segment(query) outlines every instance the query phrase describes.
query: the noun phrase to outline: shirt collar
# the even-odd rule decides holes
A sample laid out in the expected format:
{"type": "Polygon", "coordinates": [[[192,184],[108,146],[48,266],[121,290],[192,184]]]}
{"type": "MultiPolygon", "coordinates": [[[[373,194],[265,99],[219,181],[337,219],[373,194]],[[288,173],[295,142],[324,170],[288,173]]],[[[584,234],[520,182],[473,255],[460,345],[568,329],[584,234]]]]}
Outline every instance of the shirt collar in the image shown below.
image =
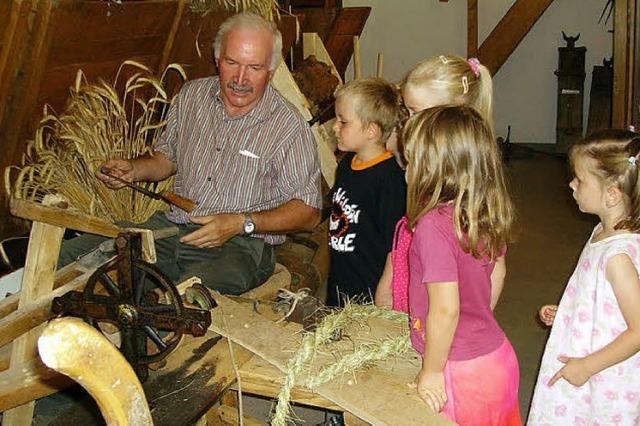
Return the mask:
{"type": "Polygon", "coordinates": [[[269,81],[261,100],[247,113],[237,117],[233,117],[229,116],[224,105],[221,94],[221,84],[218,76],[215,80],[211,90],[212,95],[220,107],[223,111],[223,121],[229,121],[246,117],[249,117],[259,122],[267,120],[271,114],[273,101],[275,94],[275,90],[269,81]]]}

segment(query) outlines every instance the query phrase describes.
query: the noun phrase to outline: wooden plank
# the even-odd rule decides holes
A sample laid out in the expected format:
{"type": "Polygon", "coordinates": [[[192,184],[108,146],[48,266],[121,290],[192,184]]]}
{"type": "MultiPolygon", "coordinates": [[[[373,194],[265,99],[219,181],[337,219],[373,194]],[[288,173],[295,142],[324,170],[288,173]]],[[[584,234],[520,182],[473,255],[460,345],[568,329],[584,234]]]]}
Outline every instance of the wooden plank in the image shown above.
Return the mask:
{"type": "Polygon", "coordinates": [[[158,73],[160,73],[165,69],[168,64],[169,58],[172,51],[176,36],[184,13],[186,2],[188,0],[178,0],[176,11],[174,17],[173,23],[169,32],[167,35],[165,44],[163,49],[161,59],[158,68],[158,73]]]}
{"type": "Polygon", "coordinates": [[[554,0],[539,0],[533,2],[529,0],[516,0],[508,11],[484,41],[478,50],[478,58],[482,64],[488,68],[492,75],[495,75],[511,54],[548,7],[554,0]]]}
{"type": "Polygon", "coordinates": [[[286,267],[281,264],[276,263],[273,274],[271,276],[266,282],[259,286],[242,294],[242,298],[246,298],[265,301],[268,300],[274,300],[277,296],[280,288],[289,289],[291,284],[291,274],[286,267]]]}
{"type": "MultiPolygon", "coordinates": [[[[143,384],[154,422],[156,426],[168,425],[191,424],[195,422],[210,409],[227,387],[235,381],[235,375],[227,341],[214,333],[209,332],[203,337],[197,338],[185,336],[177,349],[166,358],[167,365],[158,371],[151,371],[149,379],[143,384]],[[188,400],[189,410],[184,409],[186,400],[188,400]]],[[[234,344],[234,361],[239,369],[253,356],[251,352],[234,344]]]]}
{"type": "Polygon", "coordinates": [[[478,46],[478,0],[467,0],[467,57],[469,58],[477,56],[478,46]]]}
{"type": "MultiPolygon", "coordinates": [[[[316,392],[367,422],[378,425],[428,424],[433,425],[452,425],[451,421],[430,410],[419,397],[414,389],[409,388],[406,384],[413,381],[420,367],[420,357],[413,352],[382,363],[368,370],[355,374],[355,379],[346,382],[339,380],[319,386],[316,392]]],[[[219,307],[212,311],[213,320],[210,329],[224,335],[268,361],[282,371],[286,373],[288,360],[300,344],[300,337],[253,312],[250,308],[240,305],[221,295],[214,295],[219,307]]],[[[349,345],[391,335],[397,335],[402,332],[398,324],[378,319],[369,319],[344,332],[350,336],[349,345]]],[[[316,365],[325,365],[334,361],[332,356],[319,353],[316,356],[316,365]]],[[[313,375],[317,370],[308,373],[313,375]]]]}
{"type": "MultiPolygon", "coordinates": [[[[74,263],[67,265],[59,270],[57,269],[54,284],[54,289],[64,285],[83,274],[86,269],[79,267],[74,261],[74,263]]],[[[0,319],[5,317],[15,311],[18,307],[20,292],[17,292],[0,301],[0,319]]]]}
{"type": "MultiPolygon", "coordinates": [[[[284,383],[284,373],[259,356],[255,356],[240,369],[240,373],[242,381],[242,390],[243,394],[252,394],[276,399],[284,383]]],[[[301,404],[331,410],[342,411],[340,406],[301,386],[297,386],[292,389],[291,396],[291,401],[301,404]]],[[[237,385],[234,385],[230,388],[237,390],[237,385]]]]}
{"type": "Polygon", "coordinates": [[[0,53],[0,120],[4,116],[6,108],[13,104],[18,99],[13,99],[9,94],[15,89],[14,80],[14,76],[21,65],[23,56],[29,51],[25,47],[31,36],[32,26],[26,25],[34,0],[12,0],[2,2],[2,11],[0,28],[5,28],[1,34],[2,46],[0,53]]]}
{"type": "Polygon", "coordinates": [[[166,35],[172,26],[177,10],[177,0],[151,0],[128,2],[112,2],[69,0],[58,0],[59,5],[55,15],[56,27],[53,34],[55,40],[121,40],[134,36],[166,35]]]}
{"type": "Polygon", "coordinates": [[[55,297],[59,297],[70,291],[79,291],[83,289],[90,276],[94,273],[97,267],[88,270],[83,274],[70,282],[49,292],[26,304],[21,304],[19,309],[0,319],[0,347],[12,341],[17,337],[34,328],[54,317],[54,315],[51,311],[51,303],[55,297]]]}
{"type": "Polygon", "coordinates": [[[635,28],[634,59],[635,57],[634,66],[634,77],[632,101],[632,105],[634,105],[631,120],[636,126],[636,131],[638,131],[640,126],[640,65],[636,63],[640,57],[640,0],[635,0],[635,12],[633,21],[631,24],[631,28],[635,28]]]}
{"type": "MultiPolygon", "coordinates": [[[[57,41],[51,45],[51,58],[47,65],[46,74],[62,70],[75,78],[75,70],[84,68],[87,63],[96,63],[113,62],[119,65],[125,59],[149,55],[150,51],[154,53],[154,57],[159,57],[165,43],[164,37],[154,35],[142,37],[133,36],[115,41],[110,39],[92,40],[73,40],[57,41]]],[[[99,75],[103,79],[108,80],[112,73],[99,75]]],[[[67,89],[67,96],[69,86],[65,85],[62,89],[67,89]]],[[[46,91],[49,88],[42,88],[46,91]]]]}
{"type": "Polygon", "coordinates": [[[353,36],[353,60],[354,80],[357,80],[361,78],[361,66],[360,45],[359,36],[353,36]]]}
{"type": "MultiPolygon", "coordinates": [[[[53,288],[57,261],[65,228],[35,221],[32,226],[22,281],[18,311],[22,306],[27,306],[50,293],[53,288]]],[[[36,341],[41,332],[41,325],[20,336],[13,341],[10,365],[10,370],[17,370],[21,372],[24,364],[37,355],[36,341]]],[[[34,403],[31,402],[5,412],[3,416],[3,424],[10,425],[21,425],[30,423],[33,415],[34,403]]],[[[51,203],[50,197],[46,197],[44,203],[51,203]]]]}
{"type": "MultiPolygon", "coordinates": [[[[3,49],[3,58],[0,58],[0,126],[3,130],[0,134],[0,144],[4,153],[0,159],[0,169],[18,162],[24,149],[24,144],[18,143],[21,134],[25,131],[24,120],[29,117],[33,103],[40,86],[40,77],[46,60],[49,37],[48,26],[52,8],[56,6],[56,2],[48,1],[28,0],[20,1],[14,0],[17,15],[12,23],[16,26],[10,30],[17,33],[11,37],[10,45],[3,49]]],[[[17,228],[20,224],[14,219],[8,218],[6,213],[7,197],[3,190],[0,194],[0,206],[3,212],[0,224],[0,229],[17,228]]]]}
{"type": "MultiPolygon", "coordinates": [[[[212,410],[210,414],[207,414],[207,420],[214,422],[218,420],[224,424],[235,425],[239,425],[240,421],[238,412],[237,408],[230,407],[225,405],[222,405],[212,410]],[[213,418],[217,416],[217,419],[213,418]]],[[[260,426],[264,425],[264,422],[256,418],[245,414],[243,417],[243,424],[247,426],[260,426]]]]}
{"type": "Polygon", "coordinates": [[[11,352],[12,348],[11,349],[12,344],[8,344],[1,347],[0,348],[0,372],[7,370],[9,368],[11,352]]]}
{"type": "MultiPolygon", "coordinates": [[[[67,377],[63,376],[43,365],[39,358],[35,358],[23,364],[20,369],[10,369],[0,373],[0,412],[5,412],[2,416],[7,416],[10,410],[28,403],[34,400],[54,393],[73,385],[74,381],[67,377]]],[[[31,418],[21,423],[14,423],[12,424],[26,425],[31,424],[31,418]]],[[[3,425],[11,424],[13,423],[4,423],[10,421],[7,417],[3,417],[3,425]]]]}
{"type": "Polygon", "coordinates": [[[617,0],[614,4],[614,26],[613,49],[613,72],[612,115],[612,127],[617,128],[623,128],[631,124],[631,101],[633,91],[631,81],[633,77],[633,38],[635,38],[635,31],[634,27],[630,27],[630,21],[635,21],[633,12],[635,8],[634,0],[617,0]]]}
{"type": "Polygon", "coordinates": [[[348,7],[340,9],[324,42],[327,50],[331,56],[336,67],[340,75],[344,75],[351,58],[353,51],[353,36],[360,36],[371,10],[371,7],[348,7]]]}
{"type": "Polygon", "coordinates": [[[10,204],[11,212],[15,216],[34,221],[41,222],[108,237],[116,237],[123,229],[109,222],[96,217],[87,215],[75,209],[67,209],[51,206],[46,206],[35,202],[19,199],[12,199],[10,204]]]}

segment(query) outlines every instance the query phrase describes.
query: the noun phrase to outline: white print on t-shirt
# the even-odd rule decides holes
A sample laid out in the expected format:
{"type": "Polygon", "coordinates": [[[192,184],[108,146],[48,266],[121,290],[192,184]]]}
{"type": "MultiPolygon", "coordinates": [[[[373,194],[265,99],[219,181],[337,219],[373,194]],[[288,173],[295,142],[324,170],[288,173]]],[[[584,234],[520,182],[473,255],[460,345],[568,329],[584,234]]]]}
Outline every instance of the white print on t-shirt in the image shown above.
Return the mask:
{"type": "Polygon", "coordinates": [[[354,241],[357,233],[347,233],[350,223],[358,223],[360,212],[357,204],[349,204],[349,200],[346,196],[346,191],[339,187],[335,192],[332,199],[333,207],[331,215],[329,219],[329,234],[330,236],[329,243],[333,250],[344,252],[351,252],[355,250],[354,241]]]}

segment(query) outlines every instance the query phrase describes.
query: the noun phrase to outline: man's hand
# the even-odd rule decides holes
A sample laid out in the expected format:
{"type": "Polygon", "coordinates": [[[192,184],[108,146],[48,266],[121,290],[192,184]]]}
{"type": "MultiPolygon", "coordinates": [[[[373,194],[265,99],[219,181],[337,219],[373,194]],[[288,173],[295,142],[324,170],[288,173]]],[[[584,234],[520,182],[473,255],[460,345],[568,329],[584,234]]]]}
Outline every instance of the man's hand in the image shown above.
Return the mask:
{"type": "Polygon", "coordinates": [[[573,385],[579,387],[586,383],[590,378],[592,374],[590,371],[584,358],[572,358],[565,356],[559,356],[558,360],[565,364],[549,381],[548,386],[553,386],[560,378],[564,378],[568,382],[573,385]]]}
{"type": "Polygon", "coordinates": [[[119,189],[125,186],[125,184],[102,173],[103,168],[108,173],[130,182],[133,182],[134,178],[134,169],[133,164],[130,160],[116,159],[112,159],[103,164],[96,172],[96,177],[104,183],[108,187],[112,189],[119,189]]]}
{"type": "Polygon", "coordinates": [[[421,370],[415,379],[418,394],[434,412],[438,413],[443,409],[446,403],[447,399],[444,376],[443,372],[429,372],[421,370]]]}
{"type": "Polygon", "coordinates": [[[193,223],[203,225],[201,228],[186,235],[180,239],[180,242],[202,248],[211,248],[220,246],[233,237],[243,233],[244,217],[242,214],[229,214],[225,213],[206,216],[193,216],[188,219],[193,223]]]}
{"type": "Polygon", "coordinates": [[[553,324],[557,312],[558,306],[556,305],[546,305],[539,309],[539,318],[545,325],[550,326],[553,324]]]}

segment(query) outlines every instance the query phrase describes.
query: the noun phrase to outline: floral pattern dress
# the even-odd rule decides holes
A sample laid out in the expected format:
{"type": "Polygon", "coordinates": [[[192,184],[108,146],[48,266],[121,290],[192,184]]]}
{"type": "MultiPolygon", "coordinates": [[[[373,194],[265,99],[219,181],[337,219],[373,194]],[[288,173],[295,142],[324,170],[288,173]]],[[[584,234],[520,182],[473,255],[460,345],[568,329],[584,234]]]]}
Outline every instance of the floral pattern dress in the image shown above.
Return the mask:
{"type": "MultiPolygon", "coordinates": [[[[625,254],[629,256],[636,268],[640,272],[640,234],[626,233],[612,236],[597,242],[588,241],[582,252],[575,270],[563,294],[544,353],[527,424],[539,426],[546,425],[640,425],[640,353],[595,375],[581,387],[575,387],[562,378],[551,387],[546,384],[564,364],[557,360],[558,356],[583,357],[607,345],[625,330],[627,326],[605,272],[608,260],[619,254],[625,254]]],[[[599,224],[594,230],[592,236],[602,228],[599,224]]]]}

